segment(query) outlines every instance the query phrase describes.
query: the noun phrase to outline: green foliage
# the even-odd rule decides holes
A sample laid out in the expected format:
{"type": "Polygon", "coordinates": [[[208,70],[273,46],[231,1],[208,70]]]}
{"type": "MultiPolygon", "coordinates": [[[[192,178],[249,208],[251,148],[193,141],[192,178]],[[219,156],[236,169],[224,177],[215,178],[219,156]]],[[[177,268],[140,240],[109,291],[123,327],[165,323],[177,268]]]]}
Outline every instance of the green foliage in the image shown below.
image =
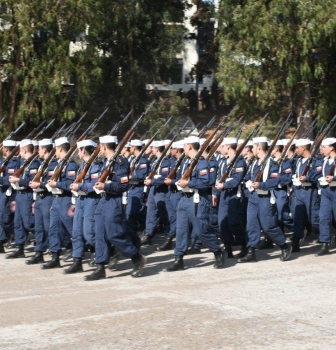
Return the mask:
{"type": "Polygon", "coordinates": [[[336,70],[336,3],[330,0],[272,0],[238,1],[228,0],[221,2],[218,14],[218,42],[220,46],[218,73],[217,77],[223,89],[226,101],[233,100],[239,103],[245,114],[250,117],[256,114],[258,110],[270,111],[272,115],[278,117],[287,113],[292,110],[298,114],[302,114],[307,108],[311,110],[322,119],[328,119],[334,114],[336,107],[335,92],[336,70]]]}

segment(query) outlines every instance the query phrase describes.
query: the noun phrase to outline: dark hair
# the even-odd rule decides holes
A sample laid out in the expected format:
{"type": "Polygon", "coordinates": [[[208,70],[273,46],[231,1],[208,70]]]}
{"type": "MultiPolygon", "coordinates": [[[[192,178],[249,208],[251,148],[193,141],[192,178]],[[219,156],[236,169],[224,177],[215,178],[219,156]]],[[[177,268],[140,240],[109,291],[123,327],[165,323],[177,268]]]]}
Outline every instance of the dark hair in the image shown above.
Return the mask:
{"type": "Polygon", "coordinates": [[[247,145],[246,147],[245,145],[245,148],[249,148],[249,151],[252,152],[252,146],[251,145],[247,145]]]}
{"type": "Polygon", "coordinates": [[[157,147],[160,153],[161,153],[165,150],[165,146],[161,146],[157,147]]]}
{"type": "Polygon", "coordinates": [[[308,144],[303,146],[305,149],[306,150],[310,151],[311,148],[311,144],[308,144]]]}
{"type": "Polygon", "coordinates": [[[192,146],[194,150],[198,151],[200,148],[200,143],[196,142],[197,143],[191,143],[191,147],[192,146]]]}
{"type": "Polygon", "coordinates": [[[51,144],[47,145],[41,146],[39,147],[46,149],[49,154],[53,148],[53,145],[51,144]]]}
{"type": "Polygon", "coordinates": [[[294,144],[292,143],[289,149],[290,151],[295,152],[296,144],[295,146],[295,142],[294,144]]]}
{"type": "Polygon", "coordinates": [[[70,144],[68,143],[64,143],[60,145],[59,146],[63,151],[68,152],[70,148],[70,144]]]}
{"type": "Polygon", "coordinates": [[[10,152],[14,150],[15,146],[4,146],[2,147],[6,147],[9,151],[10,152]]]}
{"type": "Polygon", "coordinates": [[[334,148],[334,151],[336,151],[336,143],[332,144],[329,146],[334,148]]]}
{"type": "Polygon", "coordinates": [[[86,152],[90,155],[93,153],[95,148],[91,145],[89,146],[87,146],[83,147],[86,152]]]}
{"type": "Polygon", "coordinates": [[[34,151],[34,146],[35,145],[29,144],[24,147],[26,147],[28,152],[31,153],[35,152],[34,151]]]}
{"type": "Polygon", "coordinates": [[[275,147],[277,147],[279,152],[283,152],[284,146],[282,145],[278,145],[275,147]]]}
{"type": "Polygon", "coordinates": [[[116,143],[114,142],[110,143],[105,143],[106,146],[108,150],[115,150],[116,148],[116,143]]]}
{"type": "Polygon", "coordinates": [[[142,146],[134,146],[136,150],[141,151],[142,150],[142,146]]]}
{"type": "Polygon", "coordinates": [[[268,149],[268,147],[269,147],[267,142],[261,142],[258,144],[265,153],[268,149]]]}
{"type": "Polygon", "coordinates": [[[237,147],[237,144],[230,144],[230,147],[234,150],[236,151],[237,147]]]}

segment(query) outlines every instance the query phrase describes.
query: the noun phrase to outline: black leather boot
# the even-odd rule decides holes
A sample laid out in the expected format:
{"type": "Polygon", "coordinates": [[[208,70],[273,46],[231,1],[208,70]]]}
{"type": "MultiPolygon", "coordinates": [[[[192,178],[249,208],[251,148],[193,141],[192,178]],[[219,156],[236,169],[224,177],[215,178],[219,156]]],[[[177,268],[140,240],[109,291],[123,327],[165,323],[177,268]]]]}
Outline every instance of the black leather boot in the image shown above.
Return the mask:
{"type": "Polygon", "coordinates": [[[173,239],[174,238],[168,237],[167,238],[163,244],[156,248],[156,251],[164,251],[171,250],[173,245],[172,243],[173,239]]]}
{"type": "Polygon", "coordinates": [[[225,251],[219,250],[218,252],[214,253],[216,262],[215,263],[214,268],[219,269],[223,268],[225,267],[225,263],[227,258],[227,254],[229,254],[225,251]]]}
{"type": "Polygon", "coordinates": [[[96,264],[97,268],[94,272],[89,275],[85,276],[84,279],[86,281],[92,281],[101,279],[105,279],[106,277],[105,267],[104,264],[96,264]]]}
{"type": "Polygon", "coordinates": [[[63,256],[62,257],[62,261],[66,261],[64,262],[71,260],[72,258],[72,248],[68,249],[66,249],[63,256]]]}
{"type": "Polygon", "coordinates": [[[175,271],[184,270],[183,256],[181,255],[177,255],[179,256],[175,256],[175,260],[173,264],[169,266],[164,270],[167,272],[171,272],[175,271]]]}
{"type": "Polygon", "coordinates": [[[44,263],[43,252],[36,252],[35,255],[28,260],[27,260],[24,262],[28,265],[32,265],[40,263],[44,263]]]}
{"type": "Polygon", "coordinates": [[[74,258],[73,260],[73,264],[67,269],[62,272],[65,274],[71,274],[79,272],[83,272],[82,259],[80,258],[74,258]]]}
{"type": "Polygon", "coordinates": [[[248,252],[248,249],[245,242],[244,244],[243,242],[241,250],[237,255],[236,253],[235,258],[239,259],[244,257],[246,256],[248,252]]]}
{"type": "Polygon", "coordinates": [[[0,242],[0,254],[3,253],[5,253],[4,246],[3,242],[0,242]]]}
{"type": "Polygon", "coordinates": [[[141,277],[143,272],[144,266],[145,266],[147,262],[147,258],[144,256],[138,253],[138,254],[136,257],[132,258],[133,264],[133,270],[131,274],[132,277],[141,277]]]}
{"type": "Polygon", "coordinates": [[[90,261],[88,262],[88,266],[93,267],[97,266],[96,265],[95,260],[96,255],[95,252],[91,252],[90,261]]]}
{"type": "Polygon", "coordinates": [[[110,263],[109,261],[108,268],[111,270],[116,270],[117,268],[118,261],[120,260],[122,254],[118,251],[116,250],[114,255],[110,258],[110,263]]]}
{"type": "Polygon", "coordinates": [[[258,261],[256,259],[255,248],[251,247],[248,247],[248,250],[246,256],[237,260],[238,263],[243,263],[254,262],[258,261]]]}
{"type": "Polygon", "coordinates": [[[144,245],[152,245],[152,236],[151,236],[147,234],[143,234],[141,237],[141,243],[142,247],[144,245]]]}
{"type": "Polygon", "coordinates": [[[226,243],[228,244],[224,244],[225,250],[225,251],[227,254],[227,258],[229,258],[229,259],[234,257],[233,255],[232,248],[232,244],[230,243],[226,243]]]}
{"type": "Polygon", "coordinates": [[[266,235],[264,241],[260,242],[258,249],[261,250],[274,248],[274,245],[271,239],[267,236],[266,235]]]}
{"type": "Polygon", "coordinates": [[[285,243],[285,244],[281,246],[281,254],[280,259],[281,261],[285,261],[289,260],[292,250],[292,246],[289,244],[285,243]]]}
{"type": "Polygon", "coordinates": [[[12,252],[6,255],[6,259],[24,258],[25,258],[24,249],[24,245],[17,245],[17,248],[12,252]]]}
{"type": "Polygon", "coordinates": [[[296,238],[293,238],[292,245],[292,252],[298,252],[302,251],[300,249],[300,240],[296,238]]]}
{"type": "Polygon", "coordinates": [[[321,248],[315,255],[316,257],[320,256],[324,256],[325,255],[330,254],[330,244],[329,242],[327,243],[322,243],[322,247],[321,248]]]}
{"type": "Polygon", "coordinates": [[[56,253],[52,252],[52,259],[49,261],[41,265],[41,269],[50,269],[58,267],[60,267],[59,253],[56,253]]]}

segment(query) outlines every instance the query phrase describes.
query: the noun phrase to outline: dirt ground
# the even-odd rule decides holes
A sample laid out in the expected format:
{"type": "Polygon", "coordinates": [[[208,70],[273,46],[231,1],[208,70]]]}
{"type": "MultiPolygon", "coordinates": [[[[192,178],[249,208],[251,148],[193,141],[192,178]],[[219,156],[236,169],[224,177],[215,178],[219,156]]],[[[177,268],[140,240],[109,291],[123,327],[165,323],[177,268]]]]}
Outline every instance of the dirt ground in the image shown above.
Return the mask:
{"type": "MultiPolygon", "coordinates": [[[[258,263],[238,264],[235,258],[228,260],[227,268],[218,271],[213,268],[213,255],[204,249],[202,254],[185,257],[186,271],[171,273],[162,271],[173,258],[173,251],[156,253],[155,248],[164,238],[159,236],[154,239],[154,245],[143,249],[148,258],[148,264],[143,277],[134,280],[129,274],[133,265],[126,259],[121,260],[117,271],[107,271],[107,279],[93,282],[85,282],[82,277],[94,269],[85,264],[85,272],[73,275],[64,275],[61,268],[50,270],[41,270],[39,266],[26,266],[25,259],[5,260],[4,255],[0,255],[0,349],[208,349],[336,349],[336,343],[336,275],[335,270],[336,254],[318,258],[313,255],[319,248],[312,238],[305,243],[301,253],[293,253],[290,261],[282,263],[279,259],[280,252],[278,248],[257,252],[258,263]]],[[[34,247],[30,246],[26,255],[31,256],[34,247]]],[[[71,264],[61,262],[64,267],[71,264]]]]}

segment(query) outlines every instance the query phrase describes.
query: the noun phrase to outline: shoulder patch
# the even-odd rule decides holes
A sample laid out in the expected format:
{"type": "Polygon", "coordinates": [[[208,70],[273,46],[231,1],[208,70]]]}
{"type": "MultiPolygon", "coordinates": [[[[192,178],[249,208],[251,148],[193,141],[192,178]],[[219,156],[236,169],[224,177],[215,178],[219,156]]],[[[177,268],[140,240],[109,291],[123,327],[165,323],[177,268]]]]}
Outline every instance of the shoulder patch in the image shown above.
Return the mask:
{"type": "Polygon", "coordinates": [[[278,173],[271,173],[271,178],[278,178],[278,173]]]}
{"type": "Polygon", "coordinates": [[[95,174],[91,174],[91,179],[97,179],[99,177],[99,173],[93,173],[95,174]]]}
{"type": "Polygon", "coordinates": [[[207,174],[208,172],[208,170],[206,169],[204,169],[200,171],[199,174],[201,176],[203,176],[207,174]]]}
{"type": "Polygon", "coordinates": [[[36,174],[37,173],[37,169],[31,169],[30,172],[30,174],[36,174]]]}
{"type": "Polygon", "coordinates": [[[316,166],[316,171],[320,172],[322,169],[321,165],[320,167],[319,165],[317,168],[316,166]]]}
{"type": "Polygon", "coordinates": [[[243,172],[243,167],[238,167],[240,168],[235,168],[235,171],[236,173],[243,172]]]}
{"type": "Polygon", "coordinates": [[[286,174],[290,174],[292,172],[291,168],[289,168],[285,170],[284,173],[286,174]]]}
{"type": "Polygon", "coordinates": [[[67,174],[67,176],[71,177],[76,175],[76,172],[74,171],[68,171],[67,174]]]}
{"type": "Polygon", "coordinates": [[[140,169],[146,168],[148,166],[145,164],[140,164],[140,169]]]}
{"type": "Polygon", "coordinates": [[[121,177],[121,183],[128,183],[128,178],[126,175],[125,177],[121,177]]]}

